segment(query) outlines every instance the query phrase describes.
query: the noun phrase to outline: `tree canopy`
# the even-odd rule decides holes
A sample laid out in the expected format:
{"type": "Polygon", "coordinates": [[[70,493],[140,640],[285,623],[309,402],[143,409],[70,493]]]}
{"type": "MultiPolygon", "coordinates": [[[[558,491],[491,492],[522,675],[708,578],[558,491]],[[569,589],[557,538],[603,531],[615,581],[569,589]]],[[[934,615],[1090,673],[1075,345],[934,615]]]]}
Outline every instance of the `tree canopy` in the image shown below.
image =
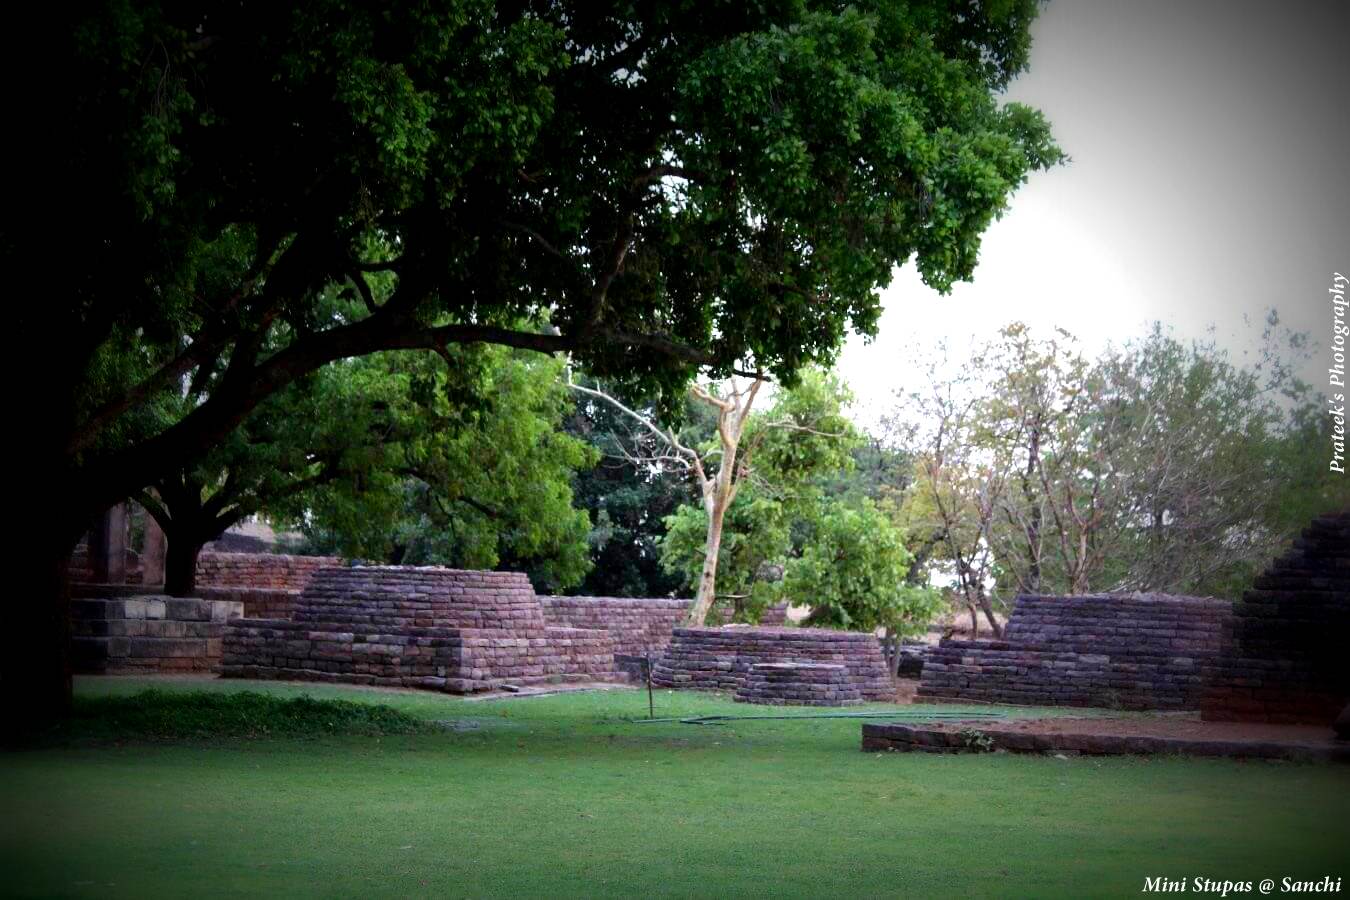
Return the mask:
{"type": "Polygon", "coordinates": [[[928,282],[942,289],[972,274],[980,235],[1029,171],[1059,159],[1039,114],[993,95],[1025,63],[1033,0],[997,6],[767,4],[494,4],[476,0],[378,8],[330,0],[297,8],[271,4],[106,4],[84,9],[58,49],[70,75],[53,163],[83,214],[62,221],[69,265],[52,274],[48,302],[24,311],[25,332],[69,335],[44,360],[54,402],[68,410],[50,448],[74,495],[105,506],[152,480],[166,460],[203,453],[268,395],[329,360],[385,349],[438,348],[471,340],[574,353],[594,375],[621,377],[651,391],[681,386],[697,366],[717,377],[747,363],[788,380],[802,364],[830,359],[848,328],[871,333],[893,267],[914,257],[928,282]],[[208,398],[180,420],[164,428],[134,428],[137,410],[202,368],[222,373],[208,398]],[[366,306],[338,315],[315,302],[324,291],[344,284],[361,294],[366,306]],[[367,289],[372,272],[392,279],[387,298],[367,289]]]}
{"type": "MultiPolygon", "coordinates": [[[[59,9],[42,51],[43,90],[32,94],[36,140],[18,143],[22,181],[0,232],[0,246],[15,269],[47,257],[41,299],[22,302],[17,336],[35,392],[20,392],[19,418],[47,424],[20,447],[21,505],[35,510],[25,541],[37,560],[31,595],[57,598],[68,554],[91,517],[211,450],[271,395],[332,361],[387,350],[431,350],[478,342],[573,355],[592,375],[619,378],[671,405],[699,368],[716,378],[746,366],[788,382],[802,365],[831,359],[847,331],[874,332],[882,288],[896,266],[914,259],[927,282],[941,289],[972,275],[982,232],[1029,173],[1061,158],[1039,113],[995,96],[1027,62],[1035,0],[836,4],[783,0],[767,3],[553,3],[452,0],[423,4],[110,1],[59,9]],[[179,418],[147,414],[195,381],[211,388],[179,418]],[[321,299],[344,289],[357,301],[338,310],[321,299]]],[[[52,634],[5,664],[4,691],[19,705],[58,708],[69,698],[64,607],[56,599],[20,629],[52,634]]]]}

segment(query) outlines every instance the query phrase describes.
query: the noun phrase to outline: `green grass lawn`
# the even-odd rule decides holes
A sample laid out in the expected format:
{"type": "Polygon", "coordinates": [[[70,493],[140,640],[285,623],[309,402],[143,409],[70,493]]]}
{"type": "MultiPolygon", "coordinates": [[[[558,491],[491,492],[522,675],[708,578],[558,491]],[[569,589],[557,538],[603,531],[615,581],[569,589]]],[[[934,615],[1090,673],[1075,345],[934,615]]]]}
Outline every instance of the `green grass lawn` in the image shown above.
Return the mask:
{"type": "MultiPolygon", "coordinates": [[[[729,725],[633,724],[624,717],[646,715],[646,693],[621,691],[469,703],[437,694],[252,683],[155,681],[167,690],[253,690],[387,704],[424,720],[459,723],[427,734],[77,745],[0,754],[0,891],[28,896],[685,896],[1123,896],[1140,894],[1146,876],[1229,879],[1350,877],[1350,767],[1212,760],[862,754],[858,721],[738,722],[729,725]]],[[[657,715],[743,713],[754,709],[705,695],[657,692],[657,715]]],[[[153,682],[130,679],[85,679],[76,686],[81,696],[133,693],[153,682]]]]}

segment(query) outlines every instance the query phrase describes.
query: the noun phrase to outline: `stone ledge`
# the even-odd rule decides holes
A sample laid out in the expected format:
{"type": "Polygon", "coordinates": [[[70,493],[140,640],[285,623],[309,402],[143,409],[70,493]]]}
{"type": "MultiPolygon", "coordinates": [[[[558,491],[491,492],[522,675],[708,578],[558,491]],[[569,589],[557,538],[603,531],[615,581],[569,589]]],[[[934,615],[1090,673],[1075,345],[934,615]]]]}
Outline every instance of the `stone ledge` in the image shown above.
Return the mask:
{"type": "Polygon", "coordinates": [[[932,726],[891,723],[863,723],[861,749],[865,752],[883,751],[956,753],[1001,750],[1018,753],[1076,753],[1090,755],[1177,755],[1205,757],[1278,759],[1306,761],[1350,762],[1350,744],[1333,742],[1246,740],[1204,740],[1136,735],[1127,736],[1080,733],[1036,734],[1004,730],[980,721],[972,721],[969,728],[992,743],[985,746],[972,746],[972,735],[932,726]]]}

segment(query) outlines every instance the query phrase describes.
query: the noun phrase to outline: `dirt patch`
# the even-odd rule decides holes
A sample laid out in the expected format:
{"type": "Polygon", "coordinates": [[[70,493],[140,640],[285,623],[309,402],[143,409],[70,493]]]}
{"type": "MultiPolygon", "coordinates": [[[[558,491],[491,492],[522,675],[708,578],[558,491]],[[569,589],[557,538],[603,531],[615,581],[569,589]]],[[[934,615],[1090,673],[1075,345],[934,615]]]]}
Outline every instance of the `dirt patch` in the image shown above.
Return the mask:
{"type": "Polygon", "coordinates": [[[979,752],[1006,751],[1025,753],[1120,755],[1130,754],[1282,759],[1350,762],[1350,742],[1337,741],[1331,727],[1259,723],[1202,721],[1196,713],[1147,716],[1065,716],[988,721],[954,720],[910,724],[900,722],[863,724],[863,751],[979,752]]]}
{"type": "MultiPolygon", "coordinates": [[[[1261,723],[1201,721],[1198,714],[1116,717],[1088,717],[1066,716],[1037,719],[1011,719],[999,721],[997,730],[1026,734],[1084,734],[1114,736],[1142,736],[1203,741],[1326,741],[1334,739],[1334,731],[1328,726],[1298,725],[1261,723]]],[[[948,731],[959,731],[973,727],[981,727],[980,723],[954,721],[931,724],[932,728],[948,731]]]]}
{"type": "Polygon", "coordinates": [[[896,695],[895,702],[899,705],[910,705],[914,703],[919,684],[919,679],[902,678],[898,678],[896,682],[896,695]]]}

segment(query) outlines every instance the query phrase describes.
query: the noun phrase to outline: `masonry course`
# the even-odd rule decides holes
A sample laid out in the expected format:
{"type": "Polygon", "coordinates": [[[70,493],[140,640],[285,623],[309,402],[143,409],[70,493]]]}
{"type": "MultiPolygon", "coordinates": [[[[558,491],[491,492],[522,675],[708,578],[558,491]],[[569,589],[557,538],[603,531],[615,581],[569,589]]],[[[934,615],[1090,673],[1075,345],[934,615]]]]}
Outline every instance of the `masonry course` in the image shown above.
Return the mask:
{"type": "Polygon", "coordinates": [[[969,701],[1031,705],[1097,707],[1131,709],[1198,709],[1204,690],[1205,667],[1219,652],[1223,623],[1232,606],[1223,600],[1153,594],[1143,595],[1101,594],[1069,597],[1028,595],[1017,598],[1002,641],[945,640],[927,652],[916,697],[921,700],[954,702],[969,701]]]}
{"type": "Polygon", "coordinates": [[[1207,667],[1202,716],[1210,720],[1255,721],[1320,724],[1333,722],[1350,701],[1350,662],[1345,649],[1350,626],[1350,516],[1350,512],[1316,518],[1284,555],[1275,561],[1234,606],[1233,615],[1224,628],[1220,651],[1207,667]]]}

